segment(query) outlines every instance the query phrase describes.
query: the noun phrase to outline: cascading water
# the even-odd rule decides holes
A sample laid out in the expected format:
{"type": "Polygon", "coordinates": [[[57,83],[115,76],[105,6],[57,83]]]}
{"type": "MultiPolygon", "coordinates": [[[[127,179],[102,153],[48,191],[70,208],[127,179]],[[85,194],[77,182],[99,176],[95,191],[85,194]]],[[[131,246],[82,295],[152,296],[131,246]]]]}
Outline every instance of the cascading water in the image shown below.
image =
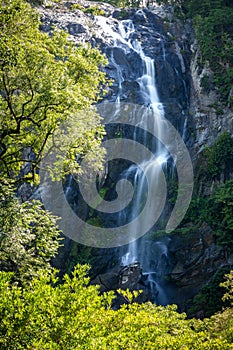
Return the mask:
{"type": "Polygon", "coordinates": [[[190,114],[191,82],[189,70],[191,54],[190,47],[191,30],[174,19],[172,8],[154,5],[143,9],[117,9],[109,5],[104,5],[106,17],[91,15],[78,10],[68,14],[59,12],[56,17],[43,16],[44,30],[49,31],[53,22],[61,28],[65,27],[76,43],[89,43],[105,54],[109,62],[104,68],[107,75],[113,81],[101,103],[95,105],[104,120],[107,133],[102,145],[106,148],[106,165],[102,172],[94,173],[89,172],[88,154],[79,155],[80,164],[85,167],[87,157],[86,177],[80,175],[78,183],[70,175],[62,186],[49,182],[47,176],[44,177],[45,195],[41,195],[46,208],[61,218],[60,226],[67,238],[65,254],[66,263],[61,258],[58,267],[63,269],[70,264],[70,256],[73,263],[80,262],[78,252],[73,259],[73,243],[76,252],[76,243],[91,247],[90,253],[92,260],[92,276],[99,276],[106,273],[108,289],[121,287],[123,281],[123,287],[133,289],[143,289],[141,302],[149,299],[161,304],[175,303],[179,292],[172,280],[173,271],[176,271],[175,246],[169,243],[169,236],[164,236],[164,232],[170,232],[176,228],[183,218],[189,204],[193,181],[189,153],[182,140],[190,147],[194,142],[189,131],[192,126],[192,118],[190,114]],[[126,283],[126,276],[121,280],[121,272],[129,271],[132,278],[126,283]],[[119,285],[111,285],[117,274],[119,285]],[[134,266],[137,270],[136,279],[132,272],[134,266]],[[170,283],[166,276],[171,277],[170,283]],[[162,230],[160,238],[158,234],[162,230]]]}
{"type": "MultiPolygon", "coordinates": [[[[105,18],[97,17],[97,22],[112,39],[114,48],[122,49],[125,53],[133,51],[139,56],[142,63],[142,75],[135,79],[140,88],[140,94],[142,103],[150,108],[154,117],[153,124],[157,132],[158,138],[161,134],[166,132],[163,121],[164,115],[164,108],[159,99],[158,92],[156,87],[155,76],[154,60],[145,54],[139,41],[135,37],[135,30],[132,20],[126,20],[118,21],[118,26],[117,31],[114,31],[105,18]]],[[[159,184],[159,178],[162,167],[166,165],[169,155],[165,148],[161,146],[160,142],[155,141],[154,153],[155,157],[145,158],[141,164],[130,166],[124,173],[124,177],[132,179],[133,186],[137,189],[133,203],[129,211],[121,211],[118,218],[120,225],[127,219],[133,223],[130,226],[130,233],[136,231],[134,227],[133,219],[139,214],[141,205],[147,189],[147,183],[146,179],[153,184],[153,200],[150,204],[149,210],[145,214],[141,222],[142,230],[151,215],[154,215],[156,196],[159,184]]],[[[128,246],[128,250],[121,258],[121,265],[126,266],[135,262],[140,262],[143,269],[143,273],[153,296],[157,295],[156,302],[164,305],[167,304],[167,298],[162,288],[159,284],[159,278],[161,274],[161,258],[167,256],[167,248],[165,242],[156,242],[157,266],[150,266],[145,249],[134,237],[130,237],[131,242],[128,246]]],[[[109,58],[113,67],[115,67],[117,74],[116,78],[118,81],[118,92],[115,99],[116,109],[121,100],[123,78],[122,67],[115,62],[113,50],[109,58]]],[[[141,142],[145,145],[148,143],[148,134],[144,131],[141,142]]],[[[147,118],[142,115],[140,126],[148,122],[147,118]]],[[[165,60],[165,51],[163,42],[161,39],[162,52],[163,60],[165,60]]],[[[135,129],[133,138],[134,137],[136,141],[138,131],[135,129]]]]}

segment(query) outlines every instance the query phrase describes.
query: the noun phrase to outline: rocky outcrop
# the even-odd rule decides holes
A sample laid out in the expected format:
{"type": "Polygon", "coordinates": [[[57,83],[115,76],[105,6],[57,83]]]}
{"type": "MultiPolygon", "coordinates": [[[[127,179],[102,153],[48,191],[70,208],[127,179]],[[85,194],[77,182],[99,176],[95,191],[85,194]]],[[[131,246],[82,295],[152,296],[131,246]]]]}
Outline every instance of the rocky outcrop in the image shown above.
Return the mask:
{"type": "Polygon", "coordinates": [[[154,59],[155,69],[155,77],[158,88],[160,100],[164,105],[167,118],[182,132],[185,117],[189,114],[190,76],[189,68],[191,53],[189,48],[190,38],[194,35],[189,22],[185,26],[178,20],[174,20],[172,7],[166,7],[155,5],[149,9],[145,8],[143,10],[133,9],[120,10],[103,3],[98,3],[98,9],[103,12],[105,16],[95,16],[84,11],[96,5],[95,3],[82,0],[79,4],[80,9],[75,7],[77,1],[64,2],[62,6],[58,6],[51,9],[45,8],[40,8],[41,17],[43,30],[49,32],[53,25],[68,32],[71,38],[79,44],[89,43],[94,47],[98,47],[107,56],[109,63],[105,69],[107,74],[113,81],[107,97],[108,101],[115,101],[116,96],[120,95],[120,100],[140,104],[146,103],[141,96],[138,79],[142,74],[142,63],[139,55],[133,50],[118,47],[113,43],[117,37],[116,30],[119,25],[118,19],[131,19],[135,27],[135,31],[133,39],[137,39],[142,47],[145,54],[154,59]],[[118,68],[119,64],[121,68],[120,73],[118,68]],[[121,83],[119,88],[119,78],[121,83]]]}
{"type": "Polygon", "coordinates": [[[170,298],[179,305],[181,309],[185,309],[185,305],[188,299],[192,299],[220,268],[227,266],[232,268],[233,256],[229,254],[228,250],[216,246],[214,237],[214,233],[208,225],[204,223],[201,227],[197,228],[187,227],[185,228],[191,232],[185,234],[177,233],[171,237],[171,240],[169,246],[169,250],[174,264],[170,274],[168,275],[170,280],[178,287],[170,298]]]}
{"type": "Polygon", "coordinates": [[[95,278],[91,281],[91,284],[100,286],[100,293],[106,292],[112,290],[116,291],[115,295],[115,299],[113,301],[113,308],[118,308],[122,304],[130,302],[119,290],[120,288],[121,290],[138,291],[139,295],[133,300],[140,303],[148,301],[151,299],[150,293],[143,280],[142,271],[141,267],[139,263],[135,263],[124,267],[120,269],[118,268],[112,269],[107,272],[103,274],[100,274],[95,278]]]}
{"type": "Polygon", "coordinates": [[[204,66],[200,62],[202,61],[201,54],[197,41],[194,41],[191,46],[192,56],[190,67],[192,82],[191,104],[190,108],[194,123],[193,125],[195,136],[194,153],[197,153],[203,150],[206,145],[212,145],[219,135],[224,131],[229,131],[233,136],[233,111],[229,104],[221,102],[220,96],[213,82],[213,73],[206,62],[204,66]]]}

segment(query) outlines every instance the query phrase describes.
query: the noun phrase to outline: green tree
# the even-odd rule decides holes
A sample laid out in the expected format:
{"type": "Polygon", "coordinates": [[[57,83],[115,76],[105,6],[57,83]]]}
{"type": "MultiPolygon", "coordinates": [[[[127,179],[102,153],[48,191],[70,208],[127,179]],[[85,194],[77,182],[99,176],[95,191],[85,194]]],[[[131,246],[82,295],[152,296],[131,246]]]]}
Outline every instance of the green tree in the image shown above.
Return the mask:
{"type": "Polygon", "coordinates": [[[225,281],[220,284],[220,286],[225,288],[226,289],[226,293],[224,295],[223,300],[226,301],[224,300],[230,301],[231,305],[233,305],[233,270],[231,270],[230,273],[225,275],[225,281]]]}
{"type": "Polygon", "coordinates": [[[218,244],[224,246],[229,247],[230,251],[232,249],[233,239],[233,180],[229,180],[224,184],[217,189],[212,197],[208,201],[208,210],[205,214],[204,220],[209,223],[211,227],[213,227],[214,231],[216,235],[218,244]]]}
{"type": "MultiPolygon", "coordinates": [[[[208,63],[214,74],[213,82],[219,91],[222,102],[232,104],[232,97],[229,95],[232,88],[233,76],[233,53],[232,34],[233,12],[233,2],[229,0],[171,0],[170,3],[174,5],[177,15],[183,18],[191,18],[193,21],[196,34],[202,53],[202,63],[208,63]]],[[[166,3],[169,1],[162,1],[166,3]]]]}
{"type": "Polygon", "coordinates": [[[206,172],[208,176],[214,179],[220,179],[220,176],[223,175],[225,180],[229,179],[229,176],[233,170],[233,139],[230,133],[225,131],[220,135],[214,143],[212,147],[208,147],[204,150],[204,154],[206,157],[206,172]]]}
{"type": "Polygon", "coordinates": [[[222,311],[213,316],[209,319],[206,319],[204,323],[206,328],[211,336],[212,337],[221,337],[224,341],[228,343],[233,344],[233,310],[232,306],[233,294],[233,270],[229,274],[225,275],[225,281],[220,284],[220,286],[226,288],[226,292],[223,297],[224,301],[230,302],[231,306],[222,310],[222,311]]]}
{"type": "Polygon", "coordinates": [[[39,30],[39,16],[25,0],[10,0],[0,2],[0,28],[1,34],[0,49],[1,53],[0,68],[0,170],[1,175],[17,179],[25,177],[35,180],[38,166],[46,146],[52,147],[54,141],[53,137],[57,132],[56,147],[66,145],[66,154],[70,161],[75,163],[77,154],[84,155],[87,151],[92,150],[94,155],[98,157],[97,163],[103,154],[100,144],[104,131],[100,123],[100,119],[95,111],[88,112],[92,103],[98,99],[105,83],[105,75],[99,68],[107,62],[97,49],[92,49],[88,46],[77,46],[68,39],[68,35],[64,32],[54,29],[51,36],[39,30]],[[62,137],[58,140],[58,135],[64,135],[68,140],[67,132],[69,131],[67,125],[73,127],[73,132],[69,137],[70,143],[63,142],[62,137]],[[66,123],[61,134],[59,129],[65,121],[66,123]],[[81,109],[86,111],[81,113],[81,109]]]}
{"type": "Polygon", "coordinates": [[[50,261],[56,255],[59,245],[60,237],[59,239],[60,232],[56,224],[56,218],[46,211],[42,209],[41,203],[36,201],[20,203],[19,199],[15,197],[15,191],[13,186],[6,180],[1,180],[0,185],[0,270],[14,272],[14,281],[18,281],[22,284],[28,283],[32,278],[36,276],[42,271],[51,271],[50,261]]]}
{"type": "Polygon", "coordinates": [[[10,350],[16,349],[21,350],[30,349],[41,350],[46,349],[93,350],[146,349],[160,350],[168,349],[223,350],[232,348],[232,341],[230,337],[232,322],[224,323],[225,328],[223,333],[217,322],[220,317],[225,318],[222,314],[213,319],[203,322],[199,320],[187,320],[184,314],[177,313],[175,305],[164,307],[147,303],[140,305],[133,302],[123,306],[118,310],[111,309],[112,292],[100,296],[97,286],[87,285],[90,280],[86,277],[87,267],[78,265],[71,277],[64,275],[64,283],[58,285],[55,274],[49,276],[44,273],[32,280],[32,284],[22,289],[18,286],[11,283],[12,273],[0,272],[0,315],[1,319],[0,328],[0,348],[10,350]]]}
{"type": "Polygon", "coordinates": [[[188,315],[191,316],[196,314],[201,311],[205,317],[209,317],[217,312],[222,310],[224,304],[222,300],[223,296],[226,291],[224,287],[220,282],[222,282],[225,274],[230,271],[228,267],[223,268],[219,269],[213,277],[208,282],[199,292],[194,298],[192,307],[188,311],[188,315]]]}

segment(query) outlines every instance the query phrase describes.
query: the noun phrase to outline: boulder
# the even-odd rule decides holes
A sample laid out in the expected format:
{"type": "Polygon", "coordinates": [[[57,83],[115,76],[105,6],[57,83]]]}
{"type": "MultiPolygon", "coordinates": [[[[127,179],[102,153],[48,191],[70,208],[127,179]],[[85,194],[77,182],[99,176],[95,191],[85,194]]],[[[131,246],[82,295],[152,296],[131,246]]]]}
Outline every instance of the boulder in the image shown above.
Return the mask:
{"type": "Polygon", "coordinates": [[[113,290],[115,291],[116,298],[113,301],[113,308],[119,308],[121,304],[130,302],[124,296],[124,294],[119,292],[119,289],[124,290],[136,291],[140,291],[138,296],[133,300],[140,303],[145,302],[151,299],[150,293],[148,289],[143,282],[142,277],[142,271],[141,267],[139,263],[133,263],[129,265],[121,268],[115,268],[103,274],[99,275],[91,281],[91,285],[99,285],[101,293],[113,290]]]}

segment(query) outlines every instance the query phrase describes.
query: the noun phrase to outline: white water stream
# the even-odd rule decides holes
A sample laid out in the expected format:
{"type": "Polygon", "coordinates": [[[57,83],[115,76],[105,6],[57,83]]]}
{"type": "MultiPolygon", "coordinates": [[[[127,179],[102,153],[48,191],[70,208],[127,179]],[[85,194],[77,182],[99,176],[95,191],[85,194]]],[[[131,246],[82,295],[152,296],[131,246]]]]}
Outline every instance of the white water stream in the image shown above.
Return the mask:
{"type": "MultiPolygon", "coordinates": [[[[152,124],[158,136],[166,132],[163,121],[164,117],[164,107],[160,101],[156,85],[154,60],[150,57],[146,56],[139,41],[134,36],[135,31],[133,22],[129,20],[118,21],[114,28],[105,17],[97,16],[96,23],[101,27],[108,39],[110,38],[112,46],[119,48],[127,54],[132,50],[139,55],[142,63],[142,75],[136,80],[140,87],[140,92],[143,102],[153,111],[152,115],[154,119],[152,124]]],[[[126,178],[133,178],[133,185],[136,189],[136,193],[132,208],[130,213],[121,212],[119,216],[119,221],[125,220],[127,214],[129,221],[133,220],[140,212],[141,205],[146,192],[146,176],[149,182],[153,184],[153,200],[150,204],[149,210],[145,214],[141,223],[143,229],[144,225],[154,213],[156,206],[156,194],[158,190],[159,183],[158,179],[162,170],[162,166],[166,166],[167,161],[169,156],[166,150],[162,147],[158,141],[156,146],[155,157],[149,159],[145,159],[141,164],[130,166],[124,174],[126,178]]],[[[130,237],[131,242],[128,246],[128,251],[122,256],[121,260],[123,267],[139,261],[142,266],[144,275],[147,276],[147,280],[152,293],[158,294],[157,302],[164,305],[168,302],[165,294],[157,279],[157,275],[158,271],[151,270],[145,258],[146,252],[141,251],[137,240],[130,237]]],[[[111,63],[115,68],[117,72],[118,86],[118,93],[115,103],[119,105],[121,96],[123,80],[122,67],[116,63],[112,54],[111,59],[111,63]]],[[[157,246],[158,262],[162,256],[167,255],[167,246],[163,243],[159,241],[157,246]]],[[[142,119],[139,127],[148,122],[147,118],[142,115],[142,119]]],[[[143,144],[147,146],[147,132],[143,136],[143,144]]],[[[164,45],[161,40],[164,61],[166,56],[164,45]]],[[[133,222],[130,227],[130,232],[134,232],[133,222]]],[[[159,262],[156,270],[160,269],[159,262]]]]}

